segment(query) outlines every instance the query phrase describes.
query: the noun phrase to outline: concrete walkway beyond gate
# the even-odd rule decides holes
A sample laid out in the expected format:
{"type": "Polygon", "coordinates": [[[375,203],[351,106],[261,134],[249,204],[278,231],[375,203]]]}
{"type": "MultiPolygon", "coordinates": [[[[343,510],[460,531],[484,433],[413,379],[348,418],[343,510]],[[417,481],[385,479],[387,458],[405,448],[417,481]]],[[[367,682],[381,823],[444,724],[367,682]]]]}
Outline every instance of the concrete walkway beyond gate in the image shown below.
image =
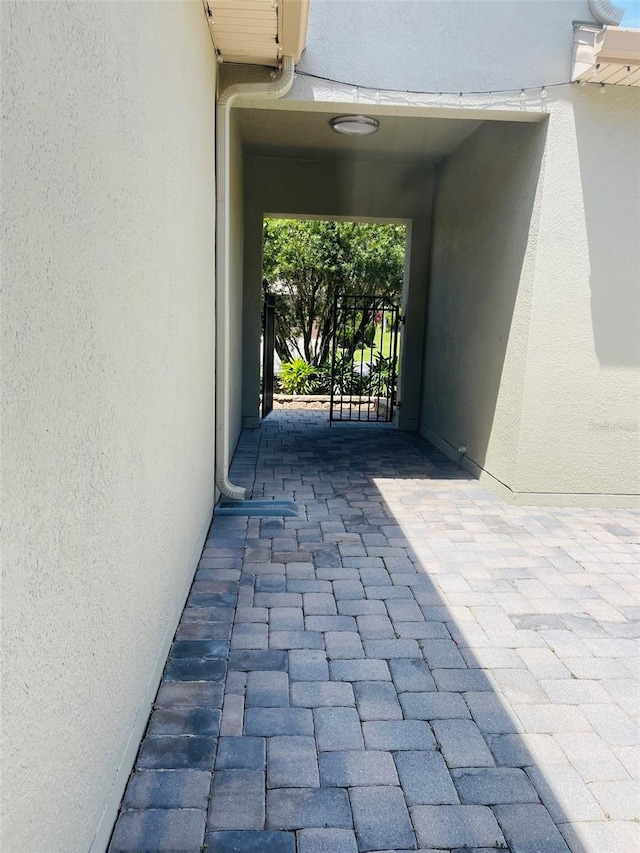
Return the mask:
{"type": "Polygon", "coordinates": [[[254,497],[295,499],[301,510],[299,519],[214,518],[112,839],[110,850],[230,853],[353,853],[368,851],[436,851],[509,849],[515,853],[631,853],[640,849],[638,640],[639,634],[638,515],[632,511],[509,507],[417,436],[375,427],[328,427],[325,413],[277,412],[256,431],[243,433],[231,478],[250,487],[254,497]]]}

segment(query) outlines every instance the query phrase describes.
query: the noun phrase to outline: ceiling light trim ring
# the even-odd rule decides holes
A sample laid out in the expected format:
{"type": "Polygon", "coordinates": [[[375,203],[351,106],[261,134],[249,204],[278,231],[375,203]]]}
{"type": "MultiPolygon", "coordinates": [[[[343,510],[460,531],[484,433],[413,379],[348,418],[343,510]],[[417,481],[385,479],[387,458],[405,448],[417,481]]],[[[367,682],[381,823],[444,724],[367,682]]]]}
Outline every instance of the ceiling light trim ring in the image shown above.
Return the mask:
{"type": "Polygon", "coordinates": [[[379,128],[379,121],[370,116],[351,114],[337,116],[331,119],[329,123],[333,131],[340,134],[350,136],[363,136],[370,135],[377,132],[379,128]]]}

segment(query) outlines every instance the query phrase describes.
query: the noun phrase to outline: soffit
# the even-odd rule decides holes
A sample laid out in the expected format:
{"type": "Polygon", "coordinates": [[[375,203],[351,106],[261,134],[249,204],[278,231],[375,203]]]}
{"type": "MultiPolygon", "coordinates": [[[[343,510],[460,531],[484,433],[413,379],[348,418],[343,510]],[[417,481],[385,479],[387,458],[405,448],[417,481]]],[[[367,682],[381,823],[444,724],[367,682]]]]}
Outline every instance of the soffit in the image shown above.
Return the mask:
{"type": "Polygon", "coordinates": [[[376,162],[401,162],[431,164],[445,157],[479,126],[480,122],[476,120],[397,116],[393,115],[379,116],[380,127],[377,133],[367,137],[349,137],[336,134],[329,126],[330,119],[341,113],[331,112],[309,112],[278,109],[272,110],[244,108],[237,110],[238,125],[245,153],[256,156],[290,157],[300,159],[376,162]]]}
{"type": "Polygon", "coordinates": [[[272,66],[278,66],[283,55],[292,56],[297,63],[306,44],[309,0],[203,0],[207,12],[209,25],[219,61],[272,66]]]}
{"type": "Polygon", "coordinates": [[[612,27],[603,29],[577,24],[574,29],[574,44],[572,74],[572,81],[581,81],[611,85],[640,86],[640,29],[612,27]]]}

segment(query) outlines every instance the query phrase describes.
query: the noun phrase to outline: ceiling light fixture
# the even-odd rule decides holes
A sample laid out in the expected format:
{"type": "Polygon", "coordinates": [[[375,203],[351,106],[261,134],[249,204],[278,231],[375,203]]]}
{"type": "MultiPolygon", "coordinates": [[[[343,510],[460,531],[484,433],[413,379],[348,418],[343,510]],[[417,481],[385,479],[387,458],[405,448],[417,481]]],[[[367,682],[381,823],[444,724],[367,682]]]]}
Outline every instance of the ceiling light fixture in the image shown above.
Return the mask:
{"type": "Polygon", "coordinates": [[[352,136],[364,136],[372,134],[378,131],[379,127],[379,122],[374,118],[368,116],[358,115],[341,115],[330,120],[330,126],[334,131],[343,135],[352,136]]]}

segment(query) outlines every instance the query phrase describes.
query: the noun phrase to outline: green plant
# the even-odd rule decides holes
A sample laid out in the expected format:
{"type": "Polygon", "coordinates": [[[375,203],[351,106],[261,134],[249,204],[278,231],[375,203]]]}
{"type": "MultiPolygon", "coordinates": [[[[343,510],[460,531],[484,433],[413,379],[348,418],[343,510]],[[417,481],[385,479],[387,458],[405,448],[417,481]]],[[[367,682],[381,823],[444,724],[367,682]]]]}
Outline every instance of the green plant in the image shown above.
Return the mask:
{"type": "Polygon", "coordinates": [[[309,394],[315,392],[318,376],[318,371],[310,364],[300,357],[289,362],[282,363],[279,378],[280,385],[284,392],[288,394],[309,394]]]}
{"type": "Polygon", "coordinates": [[[371,393],[377,395],[387,396],[390,390],[395,393],[396,367],[396,363],[392,357],[386,358],[379,352],[374,354],[374,360],[370,365],[369,379],[370,383],[371,393]],[[390,384],[393,378],[394,388],[390,388],[390,384]]]}

